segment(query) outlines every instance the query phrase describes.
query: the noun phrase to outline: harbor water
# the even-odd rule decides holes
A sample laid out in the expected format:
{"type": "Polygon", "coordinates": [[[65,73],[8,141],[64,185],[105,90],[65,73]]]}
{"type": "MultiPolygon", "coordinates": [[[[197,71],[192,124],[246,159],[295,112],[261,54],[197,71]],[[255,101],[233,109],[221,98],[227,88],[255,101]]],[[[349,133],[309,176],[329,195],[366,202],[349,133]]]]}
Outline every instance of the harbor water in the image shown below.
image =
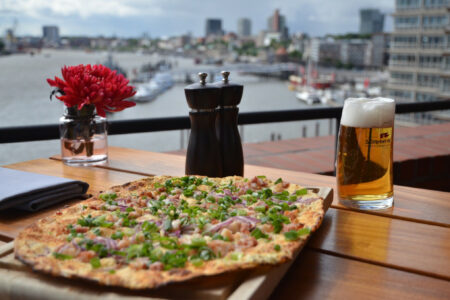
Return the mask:
{"type": "MultiPolygon", "coordinates": [[[[67,65],[104,63],[107,58],[107,52],[90,52],[67,50],[46,50],[32,56],[28,54],[19,54],[7,56],[0,56],[0,127],[46,124],[56,124],[63,112],[64,106],[57,98],[50,101],[49,96],[52,89],[47,83],[46,79],[61,75],[61,67],[67,65]]],[[[296,99],[295,92],[288,90],[288,82],[275,79],[264,79],[236,74],[231,74],[231,80],[244,84],[244,93],[240,108],[241,112],[285,110],[307,108],[306,104],[296,99]]],[[[334,122],[327,120],[288,122],[240,126],[243,143],[296,138],[304,136],[326,135],[335,133],[334,122]]],[[[134,107],[107,116],[109,120],[117,120],[179,116],[188,116],[188,110],[183,89],[186,84],[178,83],[150,102],[139,103],[134,107]]],[[[171,131],[108,136],[108,145],[160,152],[177,150],[187,148],[188,130],[171,131]]],[[[0,165],[46,157],[60,153],[60,140],[5,144],[0,144],[0,165]]],[[[210,66],[194,65],[191,59],[176,57],[163,57],[156,55],[141,55],[133,53],[115,53],[112,58],[129,74],[133,74],[133,70],[138,69],[144,64],[165,59],[171,62],[175,69],[189,69],[193,71],[207,70],[210,66]]]]}

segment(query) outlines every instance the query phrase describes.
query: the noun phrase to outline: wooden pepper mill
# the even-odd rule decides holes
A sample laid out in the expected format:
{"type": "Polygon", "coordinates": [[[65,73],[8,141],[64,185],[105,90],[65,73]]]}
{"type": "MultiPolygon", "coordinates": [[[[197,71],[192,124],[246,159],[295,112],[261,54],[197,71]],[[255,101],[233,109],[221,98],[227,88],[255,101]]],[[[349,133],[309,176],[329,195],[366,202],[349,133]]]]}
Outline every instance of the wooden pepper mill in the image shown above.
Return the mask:
{"type": "Polygon", "coordinates": [[[221,89],[213,84],[206,84],[207,73],[199,73],[200,82],[185,87],[185,94],[188,104],[191,109],[189,113],[191,124],[191,131],[187,151],[185,173],[188,175],[202,175],[212,177],[222,177],[222,165],[220,149],[215,129],[217,113],[217,106],[219,105],[221,89]]]}
{"type": "Polygon", "coordinates": [[[241,140],[237,125],[239,108],[237,106],[241,101],[243,90],[243,85],[232,83],[230,83],[228,79],[230,72],[226,71],[221,72],[223,77],[222,81],[214,84],[216,86],[221,88],[221,94],[218,111],[218,116],[216,122],[216,130],[222,156],[222,161],[223,177],[235,175],[243,176],[244,168],[244,161],[241,140]]]}

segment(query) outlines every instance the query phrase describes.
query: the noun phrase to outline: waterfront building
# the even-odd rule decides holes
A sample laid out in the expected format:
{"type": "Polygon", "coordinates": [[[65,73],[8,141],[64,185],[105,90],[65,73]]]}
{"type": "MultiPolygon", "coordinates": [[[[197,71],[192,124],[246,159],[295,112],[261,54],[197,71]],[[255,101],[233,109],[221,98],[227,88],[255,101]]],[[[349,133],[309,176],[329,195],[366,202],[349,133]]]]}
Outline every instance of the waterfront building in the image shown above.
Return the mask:
{"type": "Polygon", "coordinates": [[[240,37],[247,37],[251,36],[251,20],[247,18],[242,18],[238,20],[237,28],[237,32],[240,37]]]}
{"type": "Polygon", "coordinates": [[[268,32],[271,33],[280,33],[282,39],[284,40],[288,38],[288,29],[286,25],[286,20],[285,16],[280,14],[278,9],[276,9],[273,15],[268,18],[268,32]]]}
{"type": "Polygon", "coordinates": [[[330,65],[335,65],[344,64],[356,67],[367,67],[372,66],[372,53],[373,45],[371,40],[355,39],[337,39],[327,38],[323,39],[317,38],[310,39],[309,49],[305,49],[304,58],[310,58],[313,62],[330,65]]]}
{"type": "Polygon", "coordinates": [[[391,40],[389,67],[390,76],[387,88],[388,94],[398,102],[414,102],[431,101],[441,98],[446,99],[450,98],[450,31],[449,22],[450,2],[446,0],[396,0],[396,10],[394,14],[394,29],[391,40]]]}
{"type": "Polygon", "coordinates": [[[391,35],[387,33],[375,33],[377,34],[373,34],[371,39],[372,43],[372,66],[379,68],[380,68],[384,67],[388,65],[389,57],[389,53],[390,41],[391,35]]]}
{"type": "Polygon", "coordinates": [[[222,20],[220,19],[207,19],[206,22],[205,32],[205,36],[213,35],[217,35],[220,36],[224,34],[222,27],[222,20]]]}
{"type": "Polygon", "coordinates": [[[60,46],[60,42],[59,29],[57,26],[43,26],[43,40],[44,46],[51,47],[58,47],[60,46]]]}
{"type": "MultiPolygon", "coordinates": [[[[363,34],[371,34],[376,33],[383,32],[384,22],[384,14],[381,13],[380,10],[376,9],[361,9],[360,12],[360,33],[363,34]]],[[[403,1],[405,0],[401,0],[399,1],[403,1]]]]}

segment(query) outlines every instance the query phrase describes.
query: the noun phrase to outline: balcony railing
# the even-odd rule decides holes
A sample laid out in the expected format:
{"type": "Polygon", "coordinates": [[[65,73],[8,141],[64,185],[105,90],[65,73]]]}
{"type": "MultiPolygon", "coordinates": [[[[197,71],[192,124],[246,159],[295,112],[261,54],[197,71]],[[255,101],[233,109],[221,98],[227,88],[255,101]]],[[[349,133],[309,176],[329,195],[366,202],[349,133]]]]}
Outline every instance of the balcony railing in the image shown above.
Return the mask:
{"type": "MultiPolygon", "coordinates": [[[[336,128],[339,128],[342,111],[342,107],[322,107],[297,110],[287,110],[243,113],[239,114],[238,123],[242,125],[312,120],[323,119],[335,119],[336,128]]],[[[191,124],[188,116],[182,117],[171,117],[161,118],[109,121],[108,135],[155,132],[161,131],[189,129],[191,124]]],[[[0,144],[5,143],[12,143],[60,139],[58,124],[44,125],[9,127],[0,128],[0,144]]],[[[450,110],[450,98],[446,100],[431,102],[409,103],[398,103],[396,106],[396,114],[400,114],[444,110],[450,110]]],[[[337,133],[335,136],[335,152],[337,143],[337,133]]]]}

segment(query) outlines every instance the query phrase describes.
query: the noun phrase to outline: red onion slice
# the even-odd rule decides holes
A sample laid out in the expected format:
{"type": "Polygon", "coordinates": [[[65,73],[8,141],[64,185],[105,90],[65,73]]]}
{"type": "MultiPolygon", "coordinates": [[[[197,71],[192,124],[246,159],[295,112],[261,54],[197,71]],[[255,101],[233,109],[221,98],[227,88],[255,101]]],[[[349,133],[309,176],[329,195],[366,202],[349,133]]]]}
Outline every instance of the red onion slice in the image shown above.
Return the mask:
{"type": "Polygon", "coordinates": [[[212,233],[216,232],[218,231],[234,222],[248,223],[252,228],[256,226],[256,224],[260,222],[260,220],[256,218],[248,216],[234,216],[224,221],[214,225],[208,230],[205,232],[212,233]]]}

